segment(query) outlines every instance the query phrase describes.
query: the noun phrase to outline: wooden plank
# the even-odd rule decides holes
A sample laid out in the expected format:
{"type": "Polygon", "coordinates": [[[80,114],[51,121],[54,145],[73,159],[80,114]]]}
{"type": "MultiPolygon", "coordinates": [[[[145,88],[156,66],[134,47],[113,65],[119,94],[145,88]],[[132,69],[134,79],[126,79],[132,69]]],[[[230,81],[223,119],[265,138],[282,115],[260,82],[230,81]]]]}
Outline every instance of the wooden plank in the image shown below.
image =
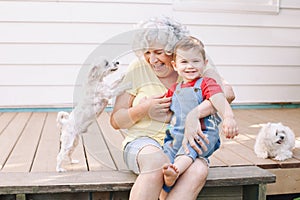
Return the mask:
{"type": "MultiPolygon", "coordinates": [[[[223,139],[222,141],[225,147],[229,149],[237,155],[241,157],[251,163],[251,165],[266,166],[270,167],[271,166],[273,167],[278,166],[276,162],[265,159],[258,158],[255,153],[253,147],[251,148],[249,148],[238,142],[238,139],[231,141],[224,138],[223,139]]],[[[238,137],[242,137],[241,135],[238,137]]]]}
{"type": "Polygon", "coordinates": [[[299,15],[299,11],[295,9],[296,10],[290,9],[281,9],[279,15],[271,15],[255,14],[235,13],[234,14],[229,12],[228,13],[220,12],[219,13],[215,12],[213,13],[214,17],[211,17],[212,13],[210,12],[178,12],[174,13],[177,20],[185,24],[194,25],[200,25],[221,26],[233,26],[240,27],[238,26],[247,27],[269,27],[273,28],[282,27],[284,28],[289,27],[300,27],[300,22],[292,16],[299,15]]]}
{"type": "Polygon", "coordinates": [[[260,167],[265,168],[272,168],[279,167],[278,162],[274,161],[270,159],[266,159],[258,158],[255,153],[254,150],[254,145],[255,141],[252,139],[242,134],[240,134],[236,139],[237,145],[233,148],[232,149],[239,155],[246,158],[248,160],[254,164],[260,167]]]}
{"type": "MultiPolygon", "coordinates": [[[[254,85],[248,85],[240,84],[232,85],[234,89],[236,96],[235,102],[241,104],[251,104],[258,103],[256,104],[265,103],[267,104],[272,103],[288,103],[293,102],[298,103],[300,98],[299,87],[299,85],[295,84],[296,85],[290,84],[292,85],[267,85],[269,84],[261,85],[255,85],[255,83],[252,84],[254,85]],[[278,90],[282,92],[278,94],[278,90]]],[[[284,67],[284,65],[281,66],[284,67]]]]}
{"type": "Polygon", "coordinates": [[[205,45],[234,45],[257,46],[299,46],[299,39],[295,36],[300,34],[300,30],[287,29],[280,27],[251,27],[229,26],[220,26],[216,25],[214,26],[208,25],[198,24],[193,26],[188,26],[188,28],[191,32],[191,35],[195,36],[203,41],[205,45]],[[288,35],[292,37],[293,35],[297,38],[288,38],[290,37],[283,38],[282,35],[288,35]]]}
{"type": "MultiPolygon", "coordinates": [[[[246,111],[238,110],[233,111],[238,115],[237,119],[240,126],[241,125],[242,129],[246,129],[247,135],[252,138],[255,139],[258,133],[261,126],[259,125],[269,122],[278,122],[282,121],[286,125],[292,128],[299,128],[297,121],[300,116],[300,109],[280,109],[276,110],[272,109],[264,109],[262,110],[250,110],[246,111]]],[[[286,160],[281,162],[270,159],[263,159],[253,160],[257,165],[266,168],[270,168],[281,167],[283,168],[298,167],[300,166],[299,157],[295,154],[294,158],[286,160]]],[[[251,143],[247,142],[246,145],[254,145],[255,140],[254,139],[251,143]]],[[[296,132],[296,136],[300,133],[296,132]]],[[[241,138],[241,134],[237,139],[241,138]]],[[[297,149],[293,152],[298,152],[297,149]]]]}
{"type": "Polygon", "coordinates": [[[226,163],[223,162],[216,157],[215,158],[214,153],[210,158],[209,156],[210,166],[211,167],[220,167],[227,166],[226,163]]]}
{"type": "Polygon", "coordinates": [[[79,162],[74,164],[70,163],[65,163],[64,166],[67,171],[86,171],[88,170],[88,166],[85,155],[84,147],[83,142],[81,137],[80,137],[78,146],[77,146],[72,155],[72,159],[80,161],[79,162]]]}
{"type": "MultiPolygon", "coordinates": [[[[3,52],[0,56],[2,64],[32,64],[30,65],[39,64],[62,64],[67,65],[74,64],[79,65],[85,62],[87,57],[100,45],[96,44],[67,44],[63,43],[59,44],[5,44],[5,43],[0,46],[0,51],[3,52]],[[73,53],[71,55],[64,53],[68,51],[73,53]],[[41,47],[44,51],[40,51],[41,47]],[[17,59],[14,55],[18,55],[17,59]]],[[[291,66],[299,64],[298,56],[299,52],[298,48],[290,47],[278,47],[232,46],[207,46],[208,55],[213,55],[213,61],[216,66],[223,65],[234,65],[232,66],[247,65],[264,66],[268,65],[273,66],[284,66],[288,65],[291,66]],[[223,51],[230,51],[234,57],[224,55],[223,51]]],[[[131,44],[125,43],[119,43],[109,44],[105,43],[100,47],[105,50],[116,51],[115,57],[132,50],[131,44]]],[[[102,56],[109,55],[108,52],[102,56]]],[[[127,59],[127,63],[131,62],[127,59]]],[[[130,55],[134,55],[132,52],[130,55]]]]}
{"type": "Polygon", "coordinates": [[[283,169],[279,168],[277,169],[269,169],[267,170],[276,175],[276,183],[268,184],[267,187],[267,195],[285,194],[300,193],[300,168],[283,169]]]}
{"type": "Polygon", "coordinates": [[[36,151],[37,146],[40,138],[41,133],[44,123],[46,114],[44,113],[33,113],[25,127],[23,131],[21,136],[2,170],[4,172],[29,172],[31,168],[32,164],[36,151]]]}
{"type": "Polygon", "coordinates": [[[268,122],[274,122],[276,123],[281,122],[285,125],[288,126],[294,131],[295,135],[296,136],[300,136],[300,128],[299,124],[300,114],[300,109],[298,108],[294,109],[281,109],[277,112],[273,112],[275,111],[270,109],[260,110],[254,110],[248,111],[256,115],[265,121],[265,123],[268,122]]]}
{"type": "MultiPolygon", "coordinates": [[[[1,22],[0,27],[2,34],[1,41],[9,42],[28,43],[82,43],[97,44],[110,36],[121,33],[125,30],[131,30],[133,24],[125,23],[118,24],[106,23],[44,23],[33,23],[15,22],[11,23],[7,22],[1,22]],[[76,37],[71,37],[69,36],[76,32],[76,37]],[[23,34],[17,34],[21,32],[23,34]]],[[[287,29],[280,27],[265,27],[261,28],[255,27],[243,27],[199,25],[195,26],[188,26],[188,28],[194,36],[201,39],[205,44],[205,46],[216,45],[241,45],[241,44],[249,46],[299,46],[299,41],[297,36],[300,35],[300,29],[287,29]],[[289,35],[289,37],[282,37],[282,35],[289,35]],[[254,34],[257,37],[253,37],[254,34]]]]}
{"type": "MultiPolygon", "coordinates": [[[[0,173],[0,194],[29,193],[47,193],[70,192],[90,192],[97,191],[95,192],[110,191],[126,191],[130,190],[137,176],[132,173],[124,170],[123,172],[117,171],[95,171],[93,172],[77,172],[55,173],[48,172],[42,173],[43,172],[20,173],[0,173]]],[[[209,173],[205,187],[234,186],[251,185],[272,183],[275,182],[275,175],[267,171],[254,166],[249,166],[245,167],[233,167],[211,168],[209,169],[209,173]]]]}
{"type": "Polygon", "coordinates": [[[266,200],[266,184],[260,184],[258,185],[247,185],[243,186],[243,200],[254,200],[252,199],[261,200],[266,200]]]}
{"type": "Polygon", "coordinates": [[[2,76],[1,80],[7,85],[11,86],[32,85],[41,85],[54,86],[61,85],[59,86],[66,85],[73,85],[76,81],[77,76],[82,66],[83,65],[57,65],[53,64],[47,65],[28,65],[24,63],[20,65],[1,65],[0,72],[2,76]],[[23,78],[22,79],[22,74],[28,78],[28,80],[23,78]],[[41,76],[42,73],[47,74],[47,76],[41,76]],[[17,70],[20,73],[16,73],[17,70]]]}
{"type": "Polygon", "coordinates": [[[103,22],[110,23],[136,23],[144,18],[142,16],[157,16],[161,13],[165,13],[166,16],[173,16],[180,22],[191,25],[203,25],[236,26],[242,26],[251,27],[255,26],[264,27],[299,27],[300,23],[297,19],[298,14],[297,9],[281,9],[279,15],[253,14],[249,15],[244,13],[218,12],[213,13],[215,17],[211,17],[212,13],[210,12],[183,12],[173,11],[173,4],[169,1],[163,1],[159,3],[148,4],[150,3],[141,4],[141,0],[137,3],[118,3],[118,7],[116,9],[115,3],[104,2],[100,1],[95,1],[87,3],[77,2],[59,2],[59,4],[54,1],[52,2],[47,2],[42,1],[38,2],[1,2],[0,7],[0,18],[4,21],[12,21],[59,22],[66,22],[75,23],[73,22],[99,23],[103,22]],[[37,10],[44,14],[37,19],[36,14],[37,10]],[[112,15],[111,12],[119,13],[119,15],[112,15]],[[131,13],[135,10],[137,17],[131,13]],[[79,16],[73,14],[75,13],[79,13],[83,13],[79,16]],[[86,10],[91,12],[82,12],[86,10]],[[15,15],[14,13],[19,13],[19,15],[15,15]],[[10,13],[6,11],[10,9],[10,13]],[[52,13],[56,13],[55,17],[52,13]]]}
{"type": "MultiPolygon", "coordinates": [[[[124,30],[132,30],[132,24],[124,23],[119,24],[109,23],[58,23],[45,23],[15,22],[11,23],[7,22],[1,22],[0,27],[3,33],[0,41],[10,42],[27,43],[72,43],[99,44],[111,36],[124,32],[124,30]],[[73,35],[76,31],[76,36],[73,35]],[[21,32],[23,34],[17,34],[21,32]],[[75,37],[70,37],[72,35],[75,37]]],[[[296,29],[295,32],[291,32],[291,34],[297,34],[296,29]]]]}
{"type": "MultiPolygon", "coordinates": [[[[233,140],[240,144],[236,146],[235,152],[246,159],[261,167],[266,167],[266,166],[274,168],[274,167],[278,167],[278,163],[269,159],[263,159],[257,158],[257,157],[254,152],[254,150],[255,138],[260,127],[259,127],[255,124],[259,123],[257,121],[256,123],[257,117],[250,115],[249,116],[249,111],[245,110],[234,110],[235,116],[236,119],[239,127],[239,132],[240,134],[233,140]]],[[[226,139],[223,141],[227,141],[226,139]]]]}
{"type": "Polygon", "coordinates": [[[209,187],[216,186],[231,186],[244,185],[261,184],[274,183],[276,179],[275,175],[268,171],[260,168],[256,166],[237,166],[235,167],[221,167],[211,168],[210,167],[209,172],[205,186],[209,187]]]}
{"type": "Polygon", "coordinates": [[[20,21],[27,22],[25,21],[34,22],[68,22],[72,23],[76,22],[99,23],[134,23],[134,24],[142,20],[146,16],[152,16],[159,15],[159,13],[163,13],[167,16],[171,14],[172,6],[162,3],[156,4],[142,3],[122,3],[118,2],[118,6],[114,3],[99,1],[89,1],[88,3],[76,2],[53,2],[37,1],[35,2],[0,2],[0,19],[3,21],[20,21]],[[37,11],[44,14],[37,17],[37,11]],[[112,15],[112,11],[119,14],[120,15],[112,15]],[[79,15],[74,15],[74,13],[82,13],[79,15]],[[6,11],[10,9],[10,13],[6,11]],[[135,14],[131,13],[135,10],[135,14]],[[11,13],[19,13],[17,15],[11,13]]]}
{"type": "Polygon", "coordinates": [[[298,159],[296,160],[300,160],[300,142],[298,141],[296,141],[296,147],[293,151],[293,158],[298,159]]]}
{"type": "Polygon", "coordinates": [[[243,190],[242,186],[228,186],[224,187],[217,187],[219,188],[213,187],[204,187],[199,194],[197,198],[197,200],[215,200],[219,199],[226,200],[242,200],[243,190]]]}
{"type": "Polygon", "coordinates": [[[3,131],[9,124],[16,115],[16,113],[12,112],[7,113],[6,111],[5,113],[1,113],[0,116],[0,135],[1,135],[3,131]]]}
{"type": "Polygon", "coordinates": [[[109,192],[96,192],[92,193],[92,199],[102,200],[103,198],[103,200],[110,199],[111,195],[111,193],[109,192]]]}
{"type": "Polygon", "coordinates": [[[48,172],[14,173],[0,173],[0,194],[10,194],[19,193],[23,194],[40,193],[44,193],[87,192],[92,192],[121,191],[130,190],[131,187],[137,176],[130,172],[106,171],[80,172],[68,172],[64,173],[48,172]]]}
{"type": "MultiPolygon", "coordinates": [[[[267,123],[269,119],[271,121],[275,119],[285,119],[287,123],[294,120],[296,116],[294,115],[299,115],[300,109],[271,109],[266,110],[234,110],[240,129],[240,135],[235,139],[240,143],[246,146],[251,149],[255,149],[254,148],[255,139],[261,127],[261,124],[267,123]],[[252,139],[248,141],[244,141],[248,138],[252,139]]],[[[270,159],[261,159],[254,156],[256,155],[250,152],[246,154],[244,151],[244,155],[248,155],[246,156],[257,165],[263,168],[272,168],[281,167],[285,168],[294,167],[299,167],[300,161],[295,157],[282,162],[270,159]]],[[[241,153],[244,149],[244,148],[240,151],[236,151],[241,153]]],[[[277,120],[273,121],[277,123],[277,120]]]]}
{"type": "Polygon", "coordinates": [[[18,113],[12,122],[5,128],[0,136],[0,153],[1,151],[0,158],[0,170],[2,171],[3,168],[15,146],[18,141],[20,136],[22,133],[25,126],[31,115],[31,113],[18,113]]]}
{"type": "MultiPolygon", "coordinates": [[[[57,113],[48,113],[48,117],[45,120],[45,124],[43,128],[40,140],[32,166],[31,171],[37,172],[54,171],[56,170],[56,158],[59,151],[60,145],[60,134],[58,130],[56,124],[56,117],[57,113]]],[[[69,163],[66,161],[63,162],[63,166],[66,170],[71,171],[87,171],[87,165],[85,156],[83,146],[81,139],[80,139],[79,143],[72,155],[72,158],[79,161],[79,163],[73,164],[69,163]]]]}
{"type": "Polygon", "coordinates": [[[43,64],[48,65],[81,65],[87,62],[87,58],[91,53],[95,53],[94,51],[97,47],[97,56],[106,56],[110,58],[118,57],[118,61],[122,61],[122,63],[129,63],[137,57],[132,51],[131,43],[129,43],[133,33],[128,31],[121,35],[111,39],[107,42],[100,45],[98,44],[69,44],[65,43],[43,44],[25,44],[21,43],[11,44],[7,44],[5,43],[0,46],[0,51],[4,51],[0,56],[0,64],[11,65],[39,65],[43,64]],[[15,55],[20,57],[13,59],[13,51],[15,51],[15,55]],[[72,52],[72,54],[65,54],[66,51],[72,52]],[[39,51],[42,47],[43,52],[39,51]],[[47,54],[52,53],[51,56],[47,54]]]}
{"type": "Polygon", "coordinates": [[[76,193],[57,193],[39,194],[26,194],[26,199],[35,200],[70,200],[75,199],[86,200],[90,200],[90,195],[91,194],[82,192],[78,192],[76,193]]]}
{"type": "Polygon", "coordinates": [[[123,160],[122,142],[124,139],[123,135],[119,131],[114,129],[110,124],[110,117],[108,113],[107,112],[103,112],[98,118],[98,123],[101,129],[101,131],[104,137],[110,152],[113,158],[118,170],[128,170],[128,169],[123,160]]]}
{"type": "Polygon", "coordinates": [[[97,123],[96,118],[93,123],[89,128],[87,133],[82,135],[84,143],[87,160],[89,168],[90,171],[105,170],[115,170],[117,169],[109,151],[106,143],[102,135],[97,123]]]}
{"type": "Polygon", "coordinates": [[[282,67],[276,66],[247,65],[241,66],[227,65],[219,66],[218,64],[217,68],[218,72],[223,76],[225,80],[230,80],[230,84],[235,85],[294,85],[292,84],[300,85],[300,78],[296,75],[300,74],[300,66],[288,66],[282,67]],[[241,76],[237,76],[237,74],[241,74],[241,76]]]}
{"type": "Polygon", "coordinates": [[[231,144],[222,144],[222,142],[221,141],[221,145],[219,149],[215,152],[214,151],[214,156],[218,159],[220,160],[228,166],[239,166],[250,165],[254,165],[253,163],[249,161],[245,158],[238,155],[228,147],[231,144]]]}
{"type": "Polygon", "coordinates": [[[47,113],[47,115],[44,127],[42,131],[42,133],[38,148],[37,147],[37,152],[35,157],[31,171],[34,172],[40,172],[55,171],[56,167],[56,157],[58,153],[60,144],[59,140],[60,138],[60,134],[58,129],[56,126],[56,117],[57,113],[47,113]]]}
{"type": "MultiPolygon", "coordinates": [[[[5,82],[5,85],[15,86],[24,85],[46,85],[50,86],[61,85],[73,85],[75,82],[80,69],[83,66],[79,65],[59,65],[55,64],[45,65],[23,65],[2,65],[0,69],[0,73],[3,76],[2,81],[5,82]],[[26,75],[29,79],[27,80],[22,79],[22,74],[26,75]],[[43,73],[43,72],[47,74],[47,77],[39,75],[43,73]],[[15,71],[19,71],[21,74],[15,74],[15,71]],[[57,80],[54,83],[53,79],[57,80]],[[36,73],[32,73],[33,70],[36,73]]],[[[275,85],[282,84],[284,85],[289,84],[293,85],[296,84],[300,85],[300,81],[297,75],[300,74],[300,66],[287,66],[283,67],[273,66],[251,66],[247,65],[243,66],[229,66],[225,65],[221,66],[218,65],[218,71],[226,80],[230,80],[230,83],[234,85],[258,85],[256,84],[265,85],[275,85]],[[247,74],[247,76],[237,76],[237,74],[247,74]],[[266,79],[266,74],[268,74],[268,79],[266,79]],[[260,69],[255,71],[254,68],[260,69]],[[254,83],[253,80],[257,80],[254,83]]],[[[118,73],[120,73],[119,69],[120,70],[125,70],[128,63],[131,59],[123,63],[122,61],[123,66],[119,67],[118,73]]]]}
{"type": "Polygon", "coordinates": [[[72,106],[73,98],[74,86],[70,85],[64,86],[25,86],[22,85],[14,87],[9,86],[5,86],[1,87],[1,92],[9,95],[0,98],[0,104],[9,107],[23,106],[26,107],[34,107],[38,105],[43,105],[47,104],[47,106],[51,105],[51,107],[57,105],[59,106],[64,105],[68,105],[72,106]],[[12,95],[15,98],[12,101],[12,95]]]}

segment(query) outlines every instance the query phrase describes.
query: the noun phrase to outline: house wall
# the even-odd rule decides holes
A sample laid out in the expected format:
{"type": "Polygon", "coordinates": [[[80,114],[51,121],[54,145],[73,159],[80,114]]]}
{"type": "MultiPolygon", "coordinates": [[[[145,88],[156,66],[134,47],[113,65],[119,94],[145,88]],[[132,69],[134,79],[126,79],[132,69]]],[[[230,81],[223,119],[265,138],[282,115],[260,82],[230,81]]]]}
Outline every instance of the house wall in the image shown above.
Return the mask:
{"type": "MultiPolygon", "coordinates": [[[[248,6],[237,7],[215,0],[206,5],[207,1],[198,0],[199,6],[190,5],[191,1],[187,1],[183,4],[178,0],[150,0],[146,1],[136,0],[58,0],[6,1],[0,0],[0,107],[59,107],[72,105],[74,89],[78,83],[77,78],[82,66],[94,50],[102,44],[129,31],[133,30],[133,25],[142,20],[155,16],[169,16],[186,25],[193,35],[201,39],[205,44],[208,53],[220,73],[233,87],[236,94],[235,104],[272,103],[292,102],[300,103],[300,2],[295,0],[278,0],[277,9],[270,11],[261,11],[258,6],[248,6]]],[[[122,63],[122,69],[126,69],[127,64],[133,56],[128,56],[122,63]]]]}

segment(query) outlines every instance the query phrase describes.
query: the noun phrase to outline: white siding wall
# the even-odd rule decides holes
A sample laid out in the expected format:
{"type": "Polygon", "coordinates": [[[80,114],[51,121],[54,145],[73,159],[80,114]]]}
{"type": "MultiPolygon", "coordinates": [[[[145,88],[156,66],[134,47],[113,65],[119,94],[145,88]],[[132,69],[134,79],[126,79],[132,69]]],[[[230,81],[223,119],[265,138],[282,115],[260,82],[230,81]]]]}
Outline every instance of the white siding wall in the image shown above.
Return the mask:
{"type": "Polygon", "coordinates": [[[254,13],[215,10],[202,11],[175,10],[171,0],[151,0],[145,1],[131,0],[92,0],[66,0],[0,1],[0,107],[15,107],[34,106],[51,107],[71,105],[73,100],[73,92],[76,79],[82,64],[95,48],[115,35],[132,30],[133,25],[141,20],[163,15],[172,17],[186,25],[193,35],[203,40],[206,45],[209,54],[219,71],[233,86],[237,97],[235,103],[300,102],[300,2],[291,0],[281,0],[279,13],[254,13]]]}

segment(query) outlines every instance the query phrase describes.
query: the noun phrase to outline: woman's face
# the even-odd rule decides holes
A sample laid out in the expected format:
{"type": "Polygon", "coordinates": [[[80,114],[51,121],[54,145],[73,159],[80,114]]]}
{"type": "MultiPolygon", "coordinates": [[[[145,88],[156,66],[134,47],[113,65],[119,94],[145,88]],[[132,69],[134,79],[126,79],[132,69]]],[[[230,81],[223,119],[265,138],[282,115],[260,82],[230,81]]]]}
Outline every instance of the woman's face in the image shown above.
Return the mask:
{"type": "Polygon", "coordinates": [[[158,48],[154,49],[148,49],[148,50],[144,52],[144,56],[145,60],[149,63],[157,77],[159,78],[163,78],[168,76],[174,72],[174,70],[171,63],[172,59],[172,56],[166,54],[163,48],[158,48]]]}

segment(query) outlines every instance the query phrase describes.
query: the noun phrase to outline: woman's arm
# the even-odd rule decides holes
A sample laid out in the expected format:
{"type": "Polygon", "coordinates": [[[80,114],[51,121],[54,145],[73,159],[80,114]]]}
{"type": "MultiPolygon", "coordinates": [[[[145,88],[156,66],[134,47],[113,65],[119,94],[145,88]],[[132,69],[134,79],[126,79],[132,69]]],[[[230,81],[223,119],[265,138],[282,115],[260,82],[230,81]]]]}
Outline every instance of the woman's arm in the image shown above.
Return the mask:
{"type": "Polygon", "coordinates": [[[146,109],[144,109],[142,104],[134,107],[132,107],[132,103],[135,97],[129,93],[125,92],[117,97],[116,98],[113,110],[111,115],[110,122],[113,128],[118,129],[124,129],[129,128],[146,115],[146,109]]]}
{"type": "Polygon", "coordinates": [[[148,116],[153,119],[164,122],[169,122],[171,115],[169,109],[171,98],[163,98],[163,95],[155,96],[149,98],[145,98],[140,101],[138,105],[132,106],[132,103],[135,97],[135,96],[125,92],[121,95],[117,97],[114,106],[111,116],[110,121],[112,126],[116,129],[124,129],[129,128],[140,120],[146,116],[148,116]]]}
{"type": "Polygon", "coordinates": [[[229,104],[232,103],[235,98],[235,95],[232,87],[227,81],[222,78],[222,81],[223,89],[225,97],[229,103],[229,104]]]}
{"type": "Polygon", "coordinates": [[[221,86],[224,93],[225,97],[230,104],[235,98],[235,95],[232,87],[224,78],[220,76],[218,72],[215,69],[211,68],[210,68],[205,71],[204,76],[207,77],[212,78],[221,86]]]}

